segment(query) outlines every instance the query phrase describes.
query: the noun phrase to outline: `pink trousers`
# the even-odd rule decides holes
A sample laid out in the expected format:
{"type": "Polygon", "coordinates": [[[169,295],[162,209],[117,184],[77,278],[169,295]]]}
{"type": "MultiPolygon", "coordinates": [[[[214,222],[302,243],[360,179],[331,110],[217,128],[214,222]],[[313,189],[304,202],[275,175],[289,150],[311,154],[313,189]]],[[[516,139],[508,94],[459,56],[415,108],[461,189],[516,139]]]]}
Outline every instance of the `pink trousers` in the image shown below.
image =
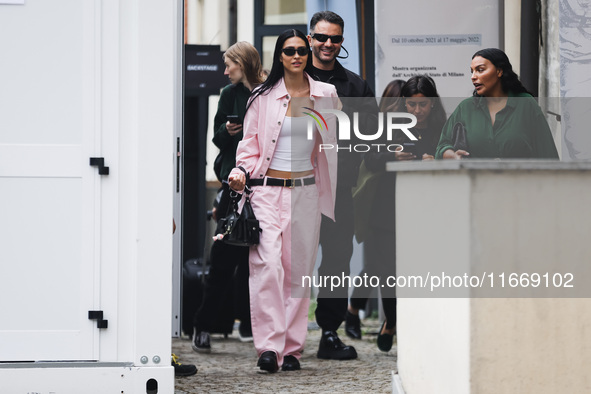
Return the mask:
{"type": "Polygon", "coordinates": [[[273,186],[262,186],[254,187],[251,197],[251,204],[262,229],[259,245],[251,247],[249,256],[250,272],[250,301],[252,328],[254,344],[259,356],[266,351],[276,351],[279,366],[282,366],[284,356],[292,355],[299,359],[304,346],[307,333],[308,311],[310,300],[310,288],[303,287],[302,276],[311,275],[317,255],[321,217],[318,200],[318,187],[314,184],[292,188],[273,186]]]}

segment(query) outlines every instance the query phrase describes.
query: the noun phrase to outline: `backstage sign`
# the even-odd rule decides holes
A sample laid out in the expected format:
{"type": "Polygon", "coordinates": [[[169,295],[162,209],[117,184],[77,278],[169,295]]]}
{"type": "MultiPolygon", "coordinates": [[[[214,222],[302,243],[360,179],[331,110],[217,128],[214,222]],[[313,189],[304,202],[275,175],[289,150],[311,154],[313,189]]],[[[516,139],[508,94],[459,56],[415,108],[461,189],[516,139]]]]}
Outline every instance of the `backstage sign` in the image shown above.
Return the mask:
{"type": "Polygon", "coordinates": [[[221,88],[229,84],[229,80],[224,74],[225,67],[222,57],[223,53],[218,45],[185,45],[185,91],[188,96],[214,95],[218,95],[221,88]]]}

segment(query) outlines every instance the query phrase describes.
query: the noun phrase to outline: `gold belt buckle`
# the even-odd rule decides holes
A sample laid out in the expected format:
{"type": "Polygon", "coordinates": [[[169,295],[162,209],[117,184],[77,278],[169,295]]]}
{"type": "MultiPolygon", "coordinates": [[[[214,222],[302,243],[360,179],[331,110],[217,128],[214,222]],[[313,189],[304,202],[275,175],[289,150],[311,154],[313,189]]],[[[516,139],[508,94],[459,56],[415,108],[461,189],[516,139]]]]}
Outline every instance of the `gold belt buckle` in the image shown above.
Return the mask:
{"type": "MultiPolygon", "coordinates": [[[[295,181],[293,178],[289,180],[291,181],[289,188],[292,189],[295,187],[295,181]]],[[[286,180],[287,182],[287,179],[286,180]]]]}

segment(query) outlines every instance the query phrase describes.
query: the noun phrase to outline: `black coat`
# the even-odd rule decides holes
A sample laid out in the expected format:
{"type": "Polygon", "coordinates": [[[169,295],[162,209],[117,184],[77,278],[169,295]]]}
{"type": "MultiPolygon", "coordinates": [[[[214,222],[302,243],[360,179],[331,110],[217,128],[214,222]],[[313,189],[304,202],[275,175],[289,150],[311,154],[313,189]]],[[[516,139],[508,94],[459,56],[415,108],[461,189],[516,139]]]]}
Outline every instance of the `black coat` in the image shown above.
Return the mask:
{"type": "MultiPolygon", "coordinates": [[[[352,71],[346,69],[337,61],[335,61],[335,66],[328,78],[321,78],[321,72],[323,75],[327,72],[313,68],[311,75],[314,79],[331,84],[336,88],[339,97],[343,103],[343,112],[347,113],[352,123],[353,119],[352,112],[374,113],[378,113],[378,108],[374,93],[366,81],[352,71]],[[368,100],[347,100],[347,98],[360,98],[362,97],[368,98],[368,100]],[[358,107],[362,104],[363,108],[358,107]]],[[[341,148],[338,152],[338,171],[337,188],[343,190],[348,190],[356,185],[360,164],[363,158],[363,153],[350,152],[341,148]]],[[[357,140],[352,132],[350,141],[346,141],[346,146],[369,142],[357,140]]]]}

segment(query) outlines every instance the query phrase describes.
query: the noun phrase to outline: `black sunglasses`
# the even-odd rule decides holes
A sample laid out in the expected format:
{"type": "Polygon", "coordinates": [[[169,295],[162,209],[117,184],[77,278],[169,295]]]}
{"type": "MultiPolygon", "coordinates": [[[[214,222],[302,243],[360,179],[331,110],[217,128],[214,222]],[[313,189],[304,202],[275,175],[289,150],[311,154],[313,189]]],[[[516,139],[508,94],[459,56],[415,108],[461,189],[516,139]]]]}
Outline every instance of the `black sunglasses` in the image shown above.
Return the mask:
{"type": "Polygon", "coordinates": [[[296,52],[300,56],[306,56],[309,52],[307,47],[300,47],[296,48],[292,47],[287,47],[282,49],[282,52],[287,56],[294,56],[296,52]]]}
{"type": "Polygon", "coordinates": [[[325,42],[330,38],[332,43],[337,44],[342,42],[343,40],[343,35],[329,35],[317,33],[315,33],[311,35],[312,38],[317,40],[320,42],[325,42]]]}

